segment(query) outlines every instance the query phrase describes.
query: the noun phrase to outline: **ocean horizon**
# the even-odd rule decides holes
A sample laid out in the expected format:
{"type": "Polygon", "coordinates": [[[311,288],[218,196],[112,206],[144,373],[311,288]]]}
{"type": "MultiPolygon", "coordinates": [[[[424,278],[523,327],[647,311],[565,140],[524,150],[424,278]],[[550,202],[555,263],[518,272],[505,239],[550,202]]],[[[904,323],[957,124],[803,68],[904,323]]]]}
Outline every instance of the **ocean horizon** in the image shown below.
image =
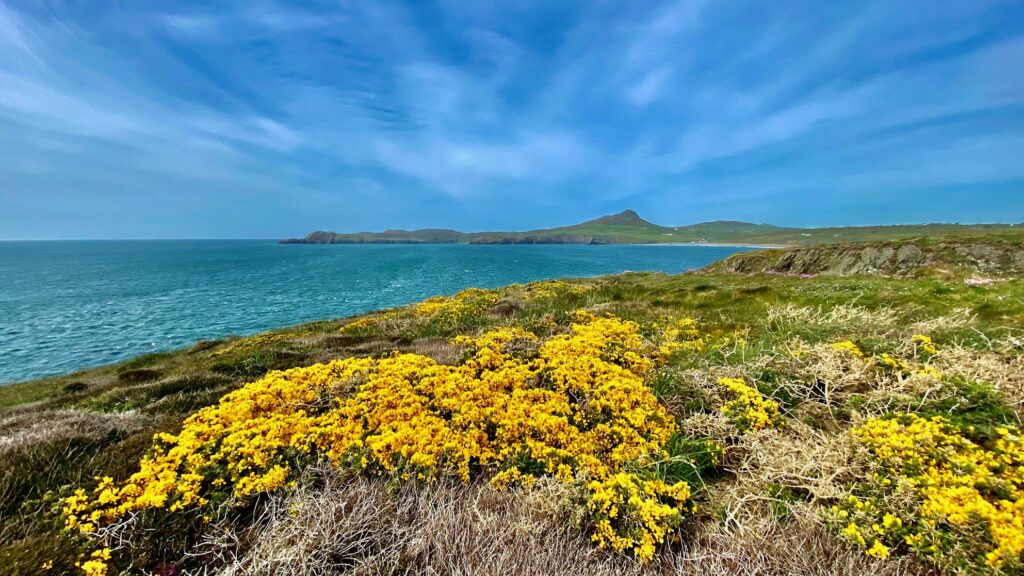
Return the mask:
{"type": "Polygon", "coordinates": [[[586,277],[631,271],[682,272],[702,267],[749,247],[690,244],[642,245],[527,245],[409,244],[281,245],[275,240],[155,240],[40,240],[0,242],[0,354],[0,385],[61,374],[129,359],[142,354],[174,350],[201,340],[242,336],[309,321],[348,316],[401,305],[471,287],[487,288],[553,278],[586,277]]]}

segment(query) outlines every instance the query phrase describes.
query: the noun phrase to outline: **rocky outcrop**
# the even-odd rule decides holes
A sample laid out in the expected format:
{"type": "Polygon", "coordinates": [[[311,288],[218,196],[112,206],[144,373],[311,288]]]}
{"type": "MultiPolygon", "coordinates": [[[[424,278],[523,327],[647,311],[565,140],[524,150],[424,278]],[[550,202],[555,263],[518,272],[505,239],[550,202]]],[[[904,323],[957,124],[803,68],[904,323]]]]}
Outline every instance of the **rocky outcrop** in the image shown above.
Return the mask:
{"type": "Polygon", "coordinates": [[[738,254],[708,267],[706,271],[745,273],[775,273],[793,275],[844,275],[873,274],[891,276],[910,276],[951,275],[974,273],[1004,277],[1024,275],[1024,240],[995,237],[987,237],[938,239],[923,238],[894,241],[820,245],[788,249],[770,250],[738,254]]]}

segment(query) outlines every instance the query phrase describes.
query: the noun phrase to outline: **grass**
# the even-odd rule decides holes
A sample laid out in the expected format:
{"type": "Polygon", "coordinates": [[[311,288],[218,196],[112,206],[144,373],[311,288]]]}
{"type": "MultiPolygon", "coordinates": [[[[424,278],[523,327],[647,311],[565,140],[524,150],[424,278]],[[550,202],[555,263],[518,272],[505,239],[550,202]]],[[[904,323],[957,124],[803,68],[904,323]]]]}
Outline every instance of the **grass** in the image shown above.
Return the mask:
{"type": "Polygon", "coordinates": [[[224,523],[201,542],[170,538],[137,542],[136,566],[151,570],[187,565],[184,546],[209,570],[230,574],[324,574],[350,570],[381,574],[633,574],[695,572],[714,574],[911,574],[944,568],[900,553],[885,561],[872,559],[842,541],[822,520],[819,510],[842,497],[864,468],[847,431],[870,416],[902,411],[943,415],[967,425],[1019,424],[1024,413],[1024,281],[1013,278],[981,285],[943,277],[820,276],[809,278],[771,274],[701,273],[674,275],[635,273],[569,282],[570,289],[541,284],[501,288],[469,308],[422,317],[408,308],[311,323],[250,337],[200,343],[186,350],[143,356],[124,363],[0,388],[0,562],[9,574],[37,574],[43,562],[54,560],[54,570],[73,571],[84,550],[63,533],[56,498],[100,475],[122,479],[132,472],[156,432],[174,432],[186,416],[268,371],[352,356],[377,356],[397,351],[422,353],[446,364],[460,361],[460,351],[449,339],[495,326],[522,326],[542,336],[563,332],[576,308],[616,315],[649,326],[668,318],[692,317],[707,331],[730,335],[731,345],[673,354],[650,383],[680,426],[657,473],[693,484],[699,512],[649,566],[593,548],[578,519],[578,496],[565,486],[543,484],[531,490],[496,493],[484,484],[421,486],[377,481],[332,470],[312,469],[295,490],[268,496],[245,515],[224,523]],[[724,400],[718,378],[741,377],[782,406],[785,427],[739,435],[717,411],[724,400]],[[940,382],[907,378],[851,363],[828,344],[851,339],[867,353],[912,356],[911,335],[927,332],[942,348],[931,362],[944,374],[940,382]],[[728,448],[716,465],[709,455],[708,440],[728,448]]]}

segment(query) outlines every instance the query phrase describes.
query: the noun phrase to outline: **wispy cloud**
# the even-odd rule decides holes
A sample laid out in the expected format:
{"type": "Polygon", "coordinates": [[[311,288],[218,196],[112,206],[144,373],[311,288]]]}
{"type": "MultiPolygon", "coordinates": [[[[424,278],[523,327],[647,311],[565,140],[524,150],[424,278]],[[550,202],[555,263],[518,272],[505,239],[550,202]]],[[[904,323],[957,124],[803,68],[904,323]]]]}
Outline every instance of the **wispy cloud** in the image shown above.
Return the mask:
{"type": "MultiPolygon", "coordinates": [[[[263,236],[300,234],[308,229],[387,226],[519,227],[563,223],[628,206],[650,211],[667,223],[731,217],[787,223],[868,222],[878,215],[857,205],[886,206],[889,219],[910,221],[944,214],[921,206],[941,189],[947,219],[989,218],[973,199],[988,184],[1004,206],[1000,218],[1024,219],[1024,190],[1008,193],[1024,174],[1016,155],[1024,128],[1024,81],[1018,70],[1024,54],[1024,7],[1013,1],[942,2],[923,11],[916,2],[880,0],[828,5],[802,0],[769,5],[682,0],[638,3],[293,2],[266,0],[201,6],[140,1],[119,6],[11,2],[0,7],[0,204],[0,236],[40,236],[61,220],[54,206],[77,199],[98,213],[134,211],[132,231],[151,223],[180,236],[250,234],[252,224],[235,224],[238,204],[252,211],[263,236]],[[166,224],[166,214],[193,207],[197,217],[166,224]],[[132,195],[130,205],[109,194],[110,189],[132,195]],[[388,198],[387,207],[366,199],[388,198]]],[[[120,235],[120,223],[98,217],[93,224],[64,221],[81,235],[120,235]]]]}

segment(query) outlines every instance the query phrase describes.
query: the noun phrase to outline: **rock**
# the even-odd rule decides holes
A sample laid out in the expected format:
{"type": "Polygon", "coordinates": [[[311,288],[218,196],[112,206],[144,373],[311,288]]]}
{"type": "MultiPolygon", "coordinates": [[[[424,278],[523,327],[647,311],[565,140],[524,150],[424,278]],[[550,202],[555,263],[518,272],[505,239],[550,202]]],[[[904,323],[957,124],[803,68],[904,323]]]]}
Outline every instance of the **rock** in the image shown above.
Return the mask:
{"type": "Polygon", "coordinates": [[[924,262],[924,253],[919,247],[914,244],[907,244],[900,247],[896,252],[896,266],[900,269],[905,269],[922,265],[924,262]]]}

